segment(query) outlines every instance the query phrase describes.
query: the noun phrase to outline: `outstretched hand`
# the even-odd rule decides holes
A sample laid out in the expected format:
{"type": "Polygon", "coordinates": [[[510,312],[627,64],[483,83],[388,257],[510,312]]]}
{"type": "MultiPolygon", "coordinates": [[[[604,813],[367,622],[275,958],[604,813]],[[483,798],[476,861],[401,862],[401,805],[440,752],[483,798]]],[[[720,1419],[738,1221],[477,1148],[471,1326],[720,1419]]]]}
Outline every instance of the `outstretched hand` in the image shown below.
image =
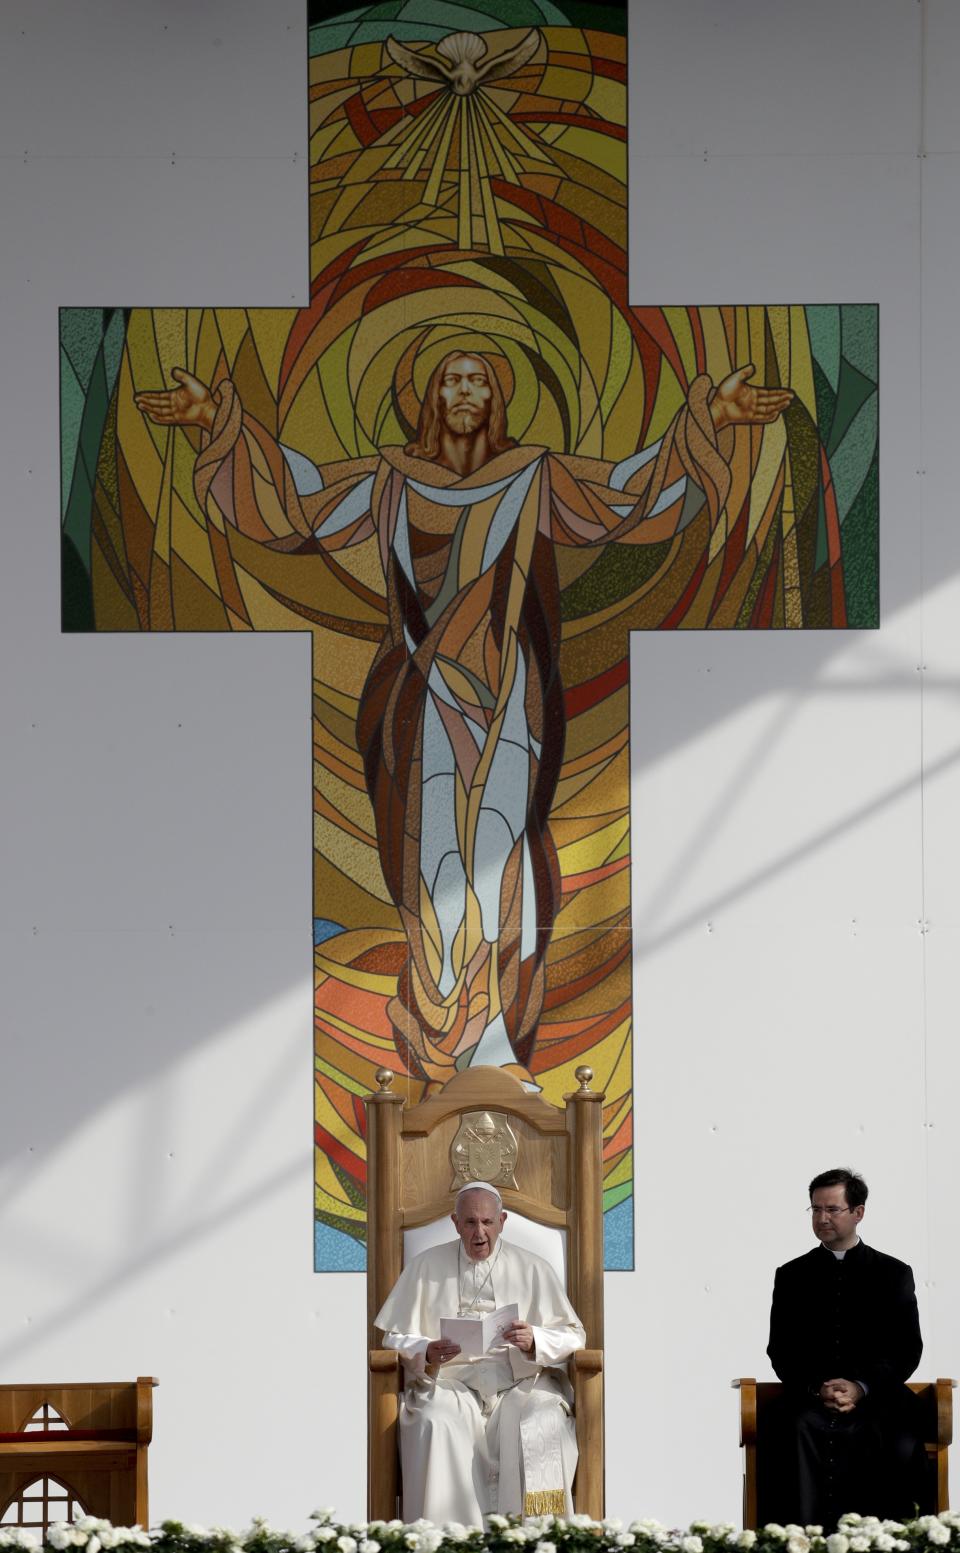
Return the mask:
{"type": "Polygon", "coordinates": [[[172,376],[180,386],[170,390],[138,393],[134,396],[136,407],[158,425],[199,426],[208,431],[212,430],[216,415],[217,403],[207,385],[182,368],[173,368],[172,376]]]}
{"type": "Polygon", "coordinates": [[[795,396],[791,389],[769,388],[749,383],[756,369],[752,363],[748,363],[727,376],[717,387],[709,405],[710,414],[717,431],[728,425],[761,425],[773,422],[788,408],[795,396]]]}

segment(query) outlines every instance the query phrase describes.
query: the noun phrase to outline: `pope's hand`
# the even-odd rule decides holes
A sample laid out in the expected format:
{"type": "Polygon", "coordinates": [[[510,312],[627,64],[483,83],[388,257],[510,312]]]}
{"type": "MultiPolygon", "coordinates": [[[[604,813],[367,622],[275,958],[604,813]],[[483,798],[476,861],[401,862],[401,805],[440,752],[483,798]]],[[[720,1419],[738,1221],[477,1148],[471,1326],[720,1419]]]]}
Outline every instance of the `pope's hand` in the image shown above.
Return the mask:
{"type": "Polygon", "coordinates": [[[502,1330],[501,1335],[506,1342],[526,1353],[533,1351],[535,1343],[535,1335],[530,1325],[521,1321],[516,1321],[511,1323],[502,1330]]]}
{"type": "Polygon", "coordinates": [[[715,427],[718,431],[729,425],[744,425],[767,424],[777,419],[789,406],[795,396],[792,390],[780,388],[774,389],[752,384],[748,381],[757,369],[749,363],[734,371],[719,384],[710,400],[709,409],[715,427]]]}
{"type": "Polygon", "coordinates": [[[137,407],[154,422],[162,425],[199,426],[208,431],[212,430],[216,416],[217,402],[208,386],[182,368],[173,368],[172,376],[180,386],[173,390],[137,393],[134,397],[137,407]]]}
{"type": "Polygon", "coordinates": [[[460,1345],[446,1339],[439,1339],[429,1343],[425,1353],[426,1365],[435,1366],[447,1362],[461,1352],[460,1345]]]}
{"type": "Polygon", "coordinates": [[[859,1383],[841,1378],[824,1381],[820,1388],[820,1396],[828,1410],[844,1413],[852,1411],[863,1397],[864,1393],[859,1383]]]}

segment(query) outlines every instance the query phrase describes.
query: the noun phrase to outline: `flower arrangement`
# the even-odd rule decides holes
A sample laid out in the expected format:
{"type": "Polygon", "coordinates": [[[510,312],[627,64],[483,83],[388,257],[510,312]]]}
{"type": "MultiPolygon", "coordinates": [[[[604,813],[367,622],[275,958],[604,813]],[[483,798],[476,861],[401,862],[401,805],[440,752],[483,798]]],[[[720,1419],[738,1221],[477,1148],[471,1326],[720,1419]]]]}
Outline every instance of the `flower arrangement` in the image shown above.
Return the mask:
{"type": "Polygon", "coordinates": [[[43,1539],[19,1527],[0,1527],[0,1552],[65,1553],[75,1548],[80,1553],[212,1553],[516,1553],[524,1545],[533,1553],[617,1553],[626,1548],[638,1553],[844,1553],[932,1553],[935,1547],[960,1549],[960,1514],[948,1510],[904,1523],[853,1514],[842,1516],[837,1530],[825,1536],[822,1527],[769,1524],[757,1531],[735,1529],[732,1525],[695,1521],[687,1530],[669,1529],[648,1518],[625,1523],[613,1517],[598,1522],[584,1515],[518,1518],[492,1515],[485,1530],[449,1523],[440,1526],[421,1520],[408,1525],[398,1520],[341,1524],[332,1510],[318,1510],[310,1517],[314,1526],[303,1535],[275,1530],[259,1518],[243,1533],[220,1527],[206,1528],[170,1520],[148,1531],[138,1527],[118,1527],[89,1515],[50,1527],[43,1539]]]}

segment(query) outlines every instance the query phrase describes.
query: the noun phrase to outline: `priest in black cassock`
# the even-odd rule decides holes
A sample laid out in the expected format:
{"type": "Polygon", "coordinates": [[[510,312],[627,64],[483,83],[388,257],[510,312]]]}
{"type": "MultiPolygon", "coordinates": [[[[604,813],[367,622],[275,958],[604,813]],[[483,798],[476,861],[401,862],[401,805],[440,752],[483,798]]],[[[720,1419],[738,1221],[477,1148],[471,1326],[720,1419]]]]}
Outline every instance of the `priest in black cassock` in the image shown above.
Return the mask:
{"type": "Polygon", "coordinates": [[[812,1227],[819,1246],[776,1269],[767,1352],[784,1389],[758,1461],[759,1522],[818,1524],[830,1531],[847,1511],[901,1519],[932,1508],[917,1397],[904,1384],[919,1362],[922,1346],[912,1270],[908,1265],[861,1242],[858,1235],[868,1191],[863,1178],[841,1168],[816,1176],[809,1186],[812,1227]]]}

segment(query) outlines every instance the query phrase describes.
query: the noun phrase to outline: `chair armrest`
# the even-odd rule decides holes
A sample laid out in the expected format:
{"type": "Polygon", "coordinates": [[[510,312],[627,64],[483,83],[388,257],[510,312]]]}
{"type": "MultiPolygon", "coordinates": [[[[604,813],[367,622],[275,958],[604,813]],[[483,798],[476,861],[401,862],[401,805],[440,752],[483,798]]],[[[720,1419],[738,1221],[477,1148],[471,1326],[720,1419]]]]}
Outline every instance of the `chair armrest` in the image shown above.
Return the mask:
{"type": "Polygon", "coordinates": [[[754,1377],[740,1377],[731,1382],[732,1387],[740,1391],[740,1445],[745,1446],[755,1445],[757,1432],[757,1383],[754,1377]]]}
{"type": "Polygon", "coordinates": [[[952,1392],[957,1386],[957,1380],[950,1378],[938,1377],[935,1383],[936,1399],[936,1443],[939,1448],[945,1448],[953,1442],[953,1401],[952,1392]]]}
{"type": "Polygon", "coordinates": [[[399,1371],[400,1359],[398,1351],[391,1349],[376,1349],[368,1352],[368,1367],[371,1373],[387,1374],[399,1371]]]}
{"type": "Polygon", "coordinates": [[[575,1351],[571,1357],[575,1372],[586,1374],[597,1374],[603,1371],[603,1350],[586,1348],[575,1351]]]}

